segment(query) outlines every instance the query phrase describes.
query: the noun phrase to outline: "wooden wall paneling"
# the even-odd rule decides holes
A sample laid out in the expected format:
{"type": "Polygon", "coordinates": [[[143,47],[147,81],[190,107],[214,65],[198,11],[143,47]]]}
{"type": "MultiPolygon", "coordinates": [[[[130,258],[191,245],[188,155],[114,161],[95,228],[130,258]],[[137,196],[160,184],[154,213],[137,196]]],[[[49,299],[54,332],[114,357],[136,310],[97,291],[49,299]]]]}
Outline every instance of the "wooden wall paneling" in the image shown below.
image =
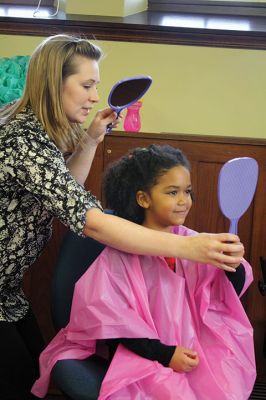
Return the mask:
{"type": "MultiPolygon", "coordinates": [[[[192,184],[194,179],[196,179],[197,185],[195,188],[195,205],[196,210],[194,214],[193,225],[192,227],[199,232],[209,231],[207,232],[225,232],[229,230],[229,220],[223,216],[219,208],[218,197],[218,176],[221,168],[225,161],[223,162],[216,162],[216,158],[207,161],[203,160],[204,156],[200,156],[198,162],[194,164],[192,171],[192,184]]],[[[249,258],[250,250],[250,243],[249,239],[251,232],[245,228],[247,226],[251,226],[250,221],[252,221],[252,215],[253,209],[252,205],[241,219],[239,225],[239,234],[245,246],[247,259],[249,258]]],[[[207,149],[211,146],[206,145],[207,149]]],[[[211,147],[210,149],[209,148],[211,154],[211,147]]]]}
{"type": "Polygon", "coordinates": [[[264,338],[266,334],[266,297],[261,295],[258,289],[258,280],[262,279],[259,257],[261,256],[266,257],[266,153],[263,159],[260,159],[260,168],[259,179],[255,199],[253,220],[252,227],[252,248],[250,260],[251,264],[253,267],[254,281],[250,290],[247,305],[247,312],[254,328],[254,333],[256,354],[256,358],[258,366],[258,375],[262,380],[266,381],[266,359],[263,355],[263,348],[264,338]]]}

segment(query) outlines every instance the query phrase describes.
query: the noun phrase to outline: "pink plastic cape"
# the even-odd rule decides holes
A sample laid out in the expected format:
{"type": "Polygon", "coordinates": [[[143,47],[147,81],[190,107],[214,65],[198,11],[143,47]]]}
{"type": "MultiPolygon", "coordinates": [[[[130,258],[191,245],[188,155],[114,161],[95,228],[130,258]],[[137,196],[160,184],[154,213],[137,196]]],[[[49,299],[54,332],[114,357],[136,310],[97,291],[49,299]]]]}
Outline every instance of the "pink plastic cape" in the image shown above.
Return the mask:
{"type": "MultiPolygon", "coordinates": [[[[96,339],[114,338],[119,337],[160,339],[164,344],[188,347],[198,352],[200,363],[191,373],[175,373],[172,369],[164,367],[159,363],[141,357],[119,345],[102,384],[99,399],[118,400],[124,399],[129,400],[204,400],[208,399],[225,400],[247,400],[252,390],[256,376],[253,339],[253,331],[235,290],[223,271],[212,266],[178,259],[176,274],[169,269],[163,257],[139,256],[125,253],[106,247],[98,258],[76,284],[74,294],[70,321],[66,328],[61,330],[40,356],[41,377],[34,384],[32,392],[39,397],[44,397],[48,388],[51,370],[58,359],[85,359],[96,351],[96,339]]],[[[241,295],[252,282],[252,271],[250,265],[244,260],[246,279],[241,295]]],[[[195,234],[190,230],[182,226],[174,228],[175,233],[183,235],[195,234]]]]}

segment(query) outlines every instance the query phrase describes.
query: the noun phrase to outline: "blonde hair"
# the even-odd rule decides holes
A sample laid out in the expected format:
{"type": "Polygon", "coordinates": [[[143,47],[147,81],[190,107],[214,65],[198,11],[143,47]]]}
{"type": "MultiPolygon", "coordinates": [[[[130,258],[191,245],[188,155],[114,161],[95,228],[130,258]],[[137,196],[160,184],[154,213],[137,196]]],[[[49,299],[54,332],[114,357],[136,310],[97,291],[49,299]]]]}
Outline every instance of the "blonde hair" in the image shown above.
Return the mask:
{"type": "Polygon", "coordinates": [[[17,114],[25,107],[30,105],[34,113],[39,120],[50,137],[61,151],[73,151],[77,143],[84,136],[84,131],[80,124],[69,122],[62,106],[62,88],[64,80],[69,76],[76,73],[76,56],[80,56],[99,61],[102,55],[101,49],[88,41],[88,40],[71,36],[69,35],[61,34],[46,38],[35,50],[32,55],[29,62],[24,93],[22,97],[14,104],[9,107],[4,108],[0,115],[1,119],[1,124],[6,122],[17,114]]]}

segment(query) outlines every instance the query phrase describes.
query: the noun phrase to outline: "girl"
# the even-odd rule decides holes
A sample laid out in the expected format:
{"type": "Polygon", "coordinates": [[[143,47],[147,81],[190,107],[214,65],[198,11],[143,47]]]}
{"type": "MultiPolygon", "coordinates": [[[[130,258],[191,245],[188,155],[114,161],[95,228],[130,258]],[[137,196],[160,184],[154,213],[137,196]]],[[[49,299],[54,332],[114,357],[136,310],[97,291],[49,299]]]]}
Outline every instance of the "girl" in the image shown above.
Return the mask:
{"type": "MultiPolygon", "coordinates": [[[[40,357],[42,375],[33,388],[33,392],[41,398],[45,395],[51,369],[56,361],[65,357],[66,352],[71,348],[73,358],[84,358],[94,353],[96,339],[104,339],[110,348],[111,362],[102,384],[99,399],[177,400],[248,400],[256,376],[252,333],[252,329],[239,299],[252,281],[252,273],[250,265],[244,259],[241,265],[235,265],[237,273],[226,273],[211,266],[185,260],[151,256],[133,255],[107,247],[76,284],[70,321],[66,329],[60,331],[40,357]]],[[[104,185],[107,204],[115,214],[154,230],[186,236],[196,234],[182,225],[192,205],[192,191],[188,161],[180,150],[167,146],[152,145],[147,148],[134,150],[110,166],[105,176],[104,185]]]]}

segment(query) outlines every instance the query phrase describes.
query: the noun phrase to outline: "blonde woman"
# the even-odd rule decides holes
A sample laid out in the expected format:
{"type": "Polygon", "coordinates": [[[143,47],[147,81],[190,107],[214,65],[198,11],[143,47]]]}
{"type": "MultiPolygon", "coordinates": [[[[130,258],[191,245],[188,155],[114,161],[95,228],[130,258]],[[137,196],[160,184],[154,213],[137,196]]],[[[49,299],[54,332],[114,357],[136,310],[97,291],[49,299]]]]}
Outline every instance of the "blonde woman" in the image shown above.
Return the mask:
{"type": "Polygon", "coordinates": [[[51,235],[53,217],[56,217],[78,234],[91,236],[95,239],[120,250],[135,254],[173,256],[211,264],[219,268],[231,271],[242,261],[238,255],[243,249],[238,237],[230,234],[200,234],[189,237],[185,237],[152,230],[112,215],[104,214],[98,200],[89,192],[85,190],[83,186],[90,169],[98,143],[103,140],[108,123],[116,126],[119,121],[116,114],[109,108],[99,111],[86,131],[82,128],[82,124],[99,98],[97,88],[100,81],[99,66],[101,51],[98,47],[86,40],[66,35],[57,35],[45,39],[32,54],[29,64],[24,94],[18,101],[4,108],[0,114],[0,253],[1,257],[0,274],[0,392],[0,398],[17,399],[22,400],[31,398],[30,387],[38,375],[37,364],[38,357],[43,345],[40,332],[22,290],[22,278],[25,271],[37,259],[51,235]],[[71,154],[65,163],[64,156],[67,152],[71,154]]]}

